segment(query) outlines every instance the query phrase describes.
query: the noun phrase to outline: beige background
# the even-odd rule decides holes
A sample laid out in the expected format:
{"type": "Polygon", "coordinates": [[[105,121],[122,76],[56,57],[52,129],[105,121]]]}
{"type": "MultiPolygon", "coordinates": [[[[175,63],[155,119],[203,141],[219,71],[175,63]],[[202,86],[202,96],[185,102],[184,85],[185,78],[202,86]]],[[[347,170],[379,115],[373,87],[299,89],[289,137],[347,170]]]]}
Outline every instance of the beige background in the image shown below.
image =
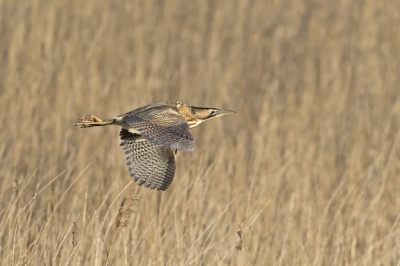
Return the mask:
{"type": "Polygon", "coordinates": [[[196,141],[196,150],[192,153],[179,153],[175,180],[165,193],[139,189],[139,202],[128,227],[117,233],[114,247],[110,257],[112,265],[396,265],[400,258],[399,136],[400,102],[400,1],[381,1],[244,0],[232,1],[144,1],[64,0],[52,1],[0,0],[0,179],[3,186],[0,207],[0,260],[2,265],[66,265],[104,265],[115,226],[115,218],[130,178],[120,149],[117,126],[74,131],[72,125],[77,118],[90,114],[105,118],[126,112],[156,101],[178,99],[192,105],[236,110],[238,114],[206,122],[192,131],[196,141]],[[76,220],[79,242],[74,252],[71,229],[76,220]],[[241,250],[235,249],[240,243],[238,234],[239,226],[242,230],[241,250]]]}

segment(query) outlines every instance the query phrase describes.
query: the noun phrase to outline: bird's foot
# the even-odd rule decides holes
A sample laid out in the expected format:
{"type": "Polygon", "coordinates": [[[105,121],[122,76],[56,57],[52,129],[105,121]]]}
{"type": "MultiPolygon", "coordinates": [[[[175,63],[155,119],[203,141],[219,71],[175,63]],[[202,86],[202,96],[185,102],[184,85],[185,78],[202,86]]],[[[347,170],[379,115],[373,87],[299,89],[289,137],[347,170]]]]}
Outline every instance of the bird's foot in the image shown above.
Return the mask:
{"type": "Polygon", "coordinates": [[[100,119],[93,115],[87,115],[86,117],[78,119],[76,124],[74,124],[74,125],[76,129],[89,127],[105,125],[102,119],[100,119]]]}

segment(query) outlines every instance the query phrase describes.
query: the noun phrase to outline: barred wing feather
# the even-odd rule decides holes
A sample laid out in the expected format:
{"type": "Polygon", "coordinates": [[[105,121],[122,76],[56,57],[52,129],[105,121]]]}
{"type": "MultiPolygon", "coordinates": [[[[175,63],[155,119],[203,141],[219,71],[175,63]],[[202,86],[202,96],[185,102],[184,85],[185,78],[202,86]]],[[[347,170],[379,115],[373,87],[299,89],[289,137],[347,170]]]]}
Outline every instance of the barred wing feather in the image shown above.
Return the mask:
{"type": "Polygon", "coordinates": [[[162,191],[166,190],[173,180],[176,166],[175,151],[169,148],[162,146],[158,146],[149,141],[141,135],[132,133],[125,129],[120,130],[120,135],[122,142],[120,144],[125,155],[126,164],[127,164],[130,175],[135,181],[139,181],[138,186],[143,185],[148,188],[153,189],[162,190],[162,191]]]}

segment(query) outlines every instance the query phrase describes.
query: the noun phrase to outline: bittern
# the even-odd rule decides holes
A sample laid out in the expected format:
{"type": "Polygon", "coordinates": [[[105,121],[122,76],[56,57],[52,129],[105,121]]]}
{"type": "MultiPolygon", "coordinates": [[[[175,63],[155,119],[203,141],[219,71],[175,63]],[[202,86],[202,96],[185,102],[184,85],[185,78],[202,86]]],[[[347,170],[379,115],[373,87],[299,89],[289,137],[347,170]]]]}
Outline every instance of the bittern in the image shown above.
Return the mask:
{"type": "Polygon", "coordinates": [[[214,108],[207,108],[190,106],[180,101],[174,100],[169,100],[152,104],[137,109],[127,113],[103,120],[91,115],[85,117],[77,120],[76,128],[83,128],[99,126],[114,125],[121,126],[120,136],[122,149],[125,155],[126,164],[128,167],[129,173],[135,182],[139,181],[138,186],[143,185],[148,188],[165,191],[172,182],[175,173],[176,165],[176,155],[177,151],[181,151],[192,152],[195,148],[195,142],[189,129],[197,126],[201,123],[207,120],[236,112],[227,110],[222,110],[214,108]]]}

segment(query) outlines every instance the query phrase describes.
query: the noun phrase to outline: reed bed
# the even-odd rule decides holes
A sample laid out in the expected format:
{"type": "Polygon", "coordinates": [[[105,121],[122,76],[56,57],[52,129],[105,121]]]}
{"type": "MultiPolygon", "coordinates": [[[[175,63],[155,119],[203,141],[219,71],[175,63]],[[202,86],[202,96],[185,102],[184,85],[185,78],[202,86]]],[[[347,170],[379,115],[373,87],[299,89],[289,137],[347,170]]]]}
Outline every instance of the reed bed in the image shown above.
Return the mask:
{"type": "Polygon", "coordinates": [[[236,1],[152,1],[0,0],[0,191],[0,265],[398,265],[400,258],[400,178],[400,75],[400,3],[395,1],[240,0],[236,1]],[[192,131],[197,149],[192,153],[179,153],[175,178],[166,192],[158,192],[134,186],[130,179],[119,144],[117,126],[76,130],[71,126],[77,118],[90,114],[103,118],[124,113],[147,104],[175,98],[192,105],[236,110],[237,114],[206,122],[192,131]]]}

